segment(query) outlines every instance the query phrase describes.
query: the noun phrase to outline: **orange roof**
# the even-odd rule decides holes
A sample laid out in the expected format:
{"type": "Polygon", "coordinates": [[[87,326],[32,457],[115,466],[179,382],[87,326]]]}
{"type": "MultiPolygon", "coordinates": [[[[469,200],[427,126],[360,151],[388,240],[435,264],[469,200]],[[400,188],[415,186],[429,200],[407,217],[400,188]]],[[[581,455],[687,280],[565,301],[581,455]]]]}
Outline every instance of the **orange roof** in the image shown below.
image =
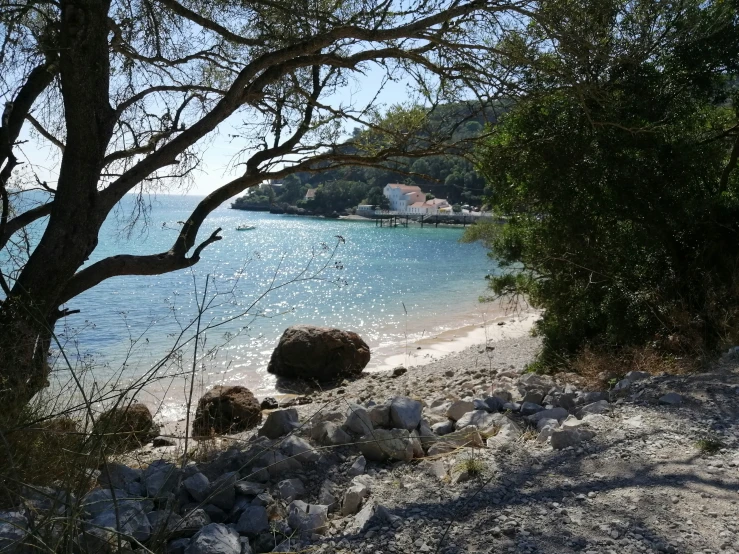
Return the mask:
{"type": "Polygon", "coordinates": [[[316,190],[318,189],[309,189],[306,191],[305,198],[307,199],[314,198],[316,193],[316,190]]]}
{"type": "Polygon", "coordinates": [[[387,185],[387,186],[400,189],[401,191],[405,193],[410,192],[421,192],[421,188],[419,186],[415,186],[400,184],[392,184],[392,183],[387,185]]]}

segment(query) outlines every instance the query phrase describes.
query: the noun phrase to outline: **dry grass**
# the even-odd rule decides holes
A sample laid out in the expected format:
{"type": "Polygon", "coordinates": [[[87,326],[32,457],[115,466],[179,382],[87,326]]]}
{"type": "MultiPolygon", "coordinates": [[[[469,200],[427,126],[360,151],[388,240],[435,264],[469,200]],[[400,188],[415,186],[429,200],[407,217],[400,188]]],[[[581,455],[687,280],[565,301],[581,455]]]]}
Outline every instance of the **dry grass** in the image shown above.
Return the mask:
{"type": "Polygon", "coordinates": [[[677,356],[659,351],[650,346],[625,348],[617,352],[586,346],[574,359],[569,362],[569,369],[574,375],[571,380],[576,381],[578,385],[595,390],[609,389],[616,379],[617,381],[630,371],[640,371],[655,375],[664,373],[673,374],[684,374],[698,369],[701,365],[701,361],[694,358],[677,356]]]}

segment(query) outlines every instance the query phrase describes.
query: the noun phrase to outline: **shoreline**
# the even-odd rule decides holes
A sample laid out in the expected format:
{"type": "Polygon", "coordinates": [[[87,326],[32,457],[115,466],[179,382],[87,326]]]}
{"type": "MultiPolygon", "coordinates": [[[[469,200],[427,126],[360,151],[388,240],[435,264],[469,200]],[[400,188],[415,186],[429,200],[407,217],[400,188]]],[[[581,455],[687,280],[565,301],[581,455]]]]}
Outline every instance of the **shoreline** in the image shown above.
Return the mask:
{"type": "MultiPolygon", "coordinates": [[[[363,373],[368,376],[387,373],[400,366],[410,369],[418,369],[438,363],[455,364],[456,357],[463,357],[469,351],[477,351],[481,347],[513,342],[519,339],[525,341],[531,340],[530,333],[540,314],[538,310],[529,309],[514,311],[496,304],[481,304],[479,313],[469,314],[454,327],[431,335],[410,339],[408,343],[380,346],[373,350],[373,359],[363,373]],[[471,323],[475,319],[480,318],[484,323],[471,323]]],[[[162,433],[172,435],[184,435],[185,414],[181,413],[176,417],[167,417],[163,414],[174,412],[168,404],[175,399],[157,398],[156,403],[146,402],[155,414],[155,419],[162,427],[162,433]]],[[[300,395],[276,390],[274,377],[265,373],[272,382],[258,387],[247,386],[259,401],[270,396],[282,402],[300,395]]],[[[194,415],[198,399],[212,387],[220,384],[229,385],[244,385],[244,379],[219,381],[213,378],[205,388],[195,393],[191,410],[191,420],[194,415]]],[[[507,366],[511,360],[504,360],[507,366]]],[[[496,351],[494,358],[500,357],[496,351]]]]}

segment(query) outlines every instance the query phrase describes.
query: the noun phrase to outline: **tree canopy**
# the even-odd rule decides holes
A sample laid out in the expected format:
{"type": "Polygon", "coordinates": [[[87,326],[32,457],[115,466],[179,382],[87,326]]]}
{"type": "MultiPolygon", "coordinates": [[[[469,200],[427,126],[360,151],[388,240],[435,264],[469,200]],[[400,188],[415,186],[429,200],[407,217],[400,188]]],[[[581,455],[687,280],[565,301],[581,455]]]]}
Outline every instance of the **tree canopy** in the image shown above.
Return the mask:
{"type": "Polygon", "coordinates": [[[526,93],[495,129],[483,149],[481,171],[489,182],[488,201],[507,223],[473,230],[469,238],[484,238],[507,271],[490,279],[495,293],[523,293],[545,311],[538,328],[545,341],[545,360],[568,358],[588,343],[607,348],[652,344],[671,352],[698,353],[738,338],[739,278],[739,171],[739,96],[735,81],[739,66],[739,4],[731,1],[704,2],[696,0],[678,2],[557,0],[543,4],[536,23],[510,41],[509,48],[532,61],[520,82],[526,93]]]}

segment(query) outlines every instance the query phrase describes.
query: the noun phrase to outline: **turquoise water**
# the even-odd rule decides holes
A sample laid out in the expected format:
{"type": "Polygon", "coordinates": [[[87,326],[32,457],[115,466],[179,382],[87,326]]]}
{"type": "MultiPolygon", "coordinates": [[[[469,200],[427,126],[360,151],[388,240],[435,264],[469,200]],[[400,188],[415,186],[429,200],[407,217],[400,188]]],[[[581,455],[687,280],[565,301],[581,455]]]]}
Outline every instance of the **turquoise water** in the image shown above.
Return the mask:
{"type": "MultiPolygon", "coordinates": [[[[144,373],[176,345],[187,344],[180,352],[185,357],[177,363],[164,365],[161,371],[185,371],[190,365],[199,303],[204,302],[197,369],[209,381],[243,382],[255,388],[270,389],[270,383],[264,369],[282,331],[290,325],[301,323],[331,326],[357,331],[372,348],[375,363],[383,349],[387,351],[407,340],[463,325],[485,289],[484,277],[492,267],[481,244],[459,244],[462,229],[436,228],[378,228],[370,221],[332,220],[232,210],[224,205],[212,213],[201,230],[200,241],[219,226],[224,239],[204,249],[201,261],[192,268],[159,276],[115,277],[72,300],[68,307],[82,311],[63,320],[58,330],[67,350],[112,374],[123,371],[128,378],[144,373]],[[236,232],[238,224],[256,225],[256,230],[236,232]]],[[[190,196],[158,196],[153,202],[147,225],[126,231],[126,218],[134,204],[132,197],[104,224],[98,248],[88,263],[119,253],[148,254],[169,250],[181,222],[201,198],[190,196]]]]}

